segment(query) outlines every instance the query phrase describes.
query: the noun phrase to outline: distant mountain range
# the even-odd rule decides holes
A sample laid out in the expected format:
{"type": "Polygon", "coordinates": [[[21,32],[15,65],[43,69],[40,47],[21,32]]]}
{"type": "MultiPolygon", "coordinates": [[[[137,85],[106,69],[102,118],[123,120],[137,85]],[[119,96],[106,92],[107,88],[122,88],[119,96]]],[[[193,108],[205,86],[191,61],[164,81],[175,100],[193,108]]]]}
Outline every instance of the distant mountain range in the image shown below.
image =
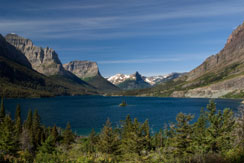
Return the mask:
{"type": "Polygon", "coordinates": [[[153,96],[174,97],[198,97],[217,98],[221,97],[234,98],[244,98],[244,23],[235,29],[229,37],[223,49],[218,53],[209,57],[200,65],[188,73],[185,74],[180,77],[165,83],[156,85],[156,86],[145,90],[125,92],[123,95],[153,96]]]}
{"type": "Polygon", "coordinates": [[[148,88],[160,83],[163,83],[167,81],[172,80],[179,77],[180,76],[184,74],[182,73],[173,73],[165,75],[152,76],[148,77],[143,76],[137,72],[135,73],[130,75],[122,74],[117,74],[108,78],[108,82],[109,81],[120,88],[126,90],[140,89],[144,88],[148,88]]]}
{"type": "Polygon", "coordinates": [[[9,34],[4,37],[0,34],[0,96],[11,97],[38,97],[47,96],[68,95],[99,94],[124,95],[174,97],[201,97],[216,98],[220,97],[237,98],[244,98],[244,23],[235,29],[229,37],[223,49],[218,54],[210,56],[198,67],[187,73],[172,73],[167,75],[163,75],[147,77],[143,76],[137,72],[131,75],[117,74],[106,79],[100,74],[98,66],[95,62],[87,61],[72,61],[63,65],[59,59],[57,53],[49,47],[45,48],[35,46],[31,40],[22,37],[15,34],[9,34]]]}

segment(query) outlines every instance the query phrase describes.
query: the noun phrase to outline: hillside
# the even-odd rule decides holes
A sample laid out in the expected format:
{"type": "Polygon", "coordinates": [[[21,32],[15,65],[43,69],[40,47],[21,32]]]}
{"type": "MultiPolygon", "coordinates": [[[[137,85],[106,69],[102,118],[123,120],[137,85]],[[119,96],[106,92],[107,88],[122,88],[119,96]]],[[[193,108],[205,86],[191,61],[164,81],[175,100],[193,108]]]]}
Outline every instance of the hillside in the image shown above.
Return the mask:
{"type": "Polygon", "coordinates": [[[125,92],[125,95],[152,96],[161,96],[165,97],[169,96],[174,97],[207,97],[209,98],[226,97],[230,98],[235,97],[244,97],[244,33],[244,23],[235,29],[229,37],[223,49],[218,53],[209,57],[199,66],[188,73],[172,81],[161,84],[149,89],[144,89],[142,90],[125,92]]]}

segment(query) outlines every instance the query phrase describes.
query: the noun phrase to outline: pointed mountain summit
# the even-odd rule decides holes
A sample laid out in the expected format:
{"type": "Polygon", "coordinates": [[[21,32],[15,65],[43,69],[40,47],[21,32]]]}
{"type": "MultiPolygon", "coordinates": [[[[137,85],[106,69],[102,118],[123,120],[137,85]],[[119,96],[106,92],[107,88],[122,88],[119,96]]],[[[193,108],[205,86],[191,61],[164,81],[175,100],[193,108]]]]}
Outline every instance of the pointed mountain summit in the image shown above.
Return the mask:
{"type": "Polygon", "coordinates": [[[66,70],[69,71],[77,76],[91,85],[95,87],[101,91],[105,92],[112,91],[119,91],[119,88],[114,85],[108,81],[100,74],[98,66],[96,62],[86,61],[72,61],[63,65],[66,70]]]}
{"type": "Polygon", "coordinates": [[[12,45],[7,42],[4,37],[0,34],[0,56],[2,56],[12,60],[29,68],[31,68],[32,67],[30,63],[26,57],[25,55],[24,55],[12,45]]]}
{"type": "Polygon", "coordinates": [[[128,90],[139,89],[151,87],[151,85],[145,81],[144,77],[140,76],[142,75],[138,73],[140,72],[136,72],[133,74],[129,75],[121,74],[117,74],[108,78],[108,82],[109,81],[114,84],[120,88],[124,90],[128,90]]]}

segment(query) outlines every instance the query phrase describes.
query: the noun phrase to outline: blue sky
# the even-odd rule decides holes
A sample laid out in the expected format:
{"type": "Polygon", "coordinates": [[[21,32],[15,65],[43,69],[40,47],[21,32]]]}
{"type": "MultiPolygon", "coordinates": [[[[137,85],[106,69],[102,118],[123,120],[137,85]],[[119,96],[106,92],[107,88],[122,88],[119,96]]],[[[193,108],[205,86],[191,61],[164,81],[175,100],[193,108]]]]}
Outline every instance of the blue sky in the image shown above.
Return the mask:
{"type": "Polygon", "coordinates": [[[119,73],[131,74],[137,71],[144,75],[150,76],[151,75],[166,74],[172,72],[184,72],[189,71],[199,65],[209,56],[215,54],[223,48],[229,35],[244,19],[244,0],[133,0],[47,0],[1,0],[0,11],[0,33],[4,35],[8,33],[14,33],[33,40],[34,44],[43,47],[51,47],[58,53],[61,60],[64,63],[74,60],[90,60],[98,63],[102,75],[106,77],[119,73]]]}

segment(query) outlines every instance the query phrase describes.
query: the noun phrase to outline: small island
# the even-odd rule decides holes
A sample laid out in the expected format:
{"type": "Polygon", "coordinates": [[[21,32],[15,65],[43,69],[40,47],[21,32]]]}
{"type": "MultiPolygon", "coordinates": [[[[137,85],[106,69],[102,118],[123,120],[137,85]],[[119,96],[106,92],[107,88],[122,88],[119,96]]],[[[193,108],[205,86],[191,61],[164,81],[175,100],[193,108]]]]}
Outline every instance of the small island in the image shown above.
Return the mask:
{"type": "Polygon", "coordinates": [[[120,107],[124,107],[128,105],[127,104],[125,101],[121,101],[123,102],[119,104],[120,107]]]}

